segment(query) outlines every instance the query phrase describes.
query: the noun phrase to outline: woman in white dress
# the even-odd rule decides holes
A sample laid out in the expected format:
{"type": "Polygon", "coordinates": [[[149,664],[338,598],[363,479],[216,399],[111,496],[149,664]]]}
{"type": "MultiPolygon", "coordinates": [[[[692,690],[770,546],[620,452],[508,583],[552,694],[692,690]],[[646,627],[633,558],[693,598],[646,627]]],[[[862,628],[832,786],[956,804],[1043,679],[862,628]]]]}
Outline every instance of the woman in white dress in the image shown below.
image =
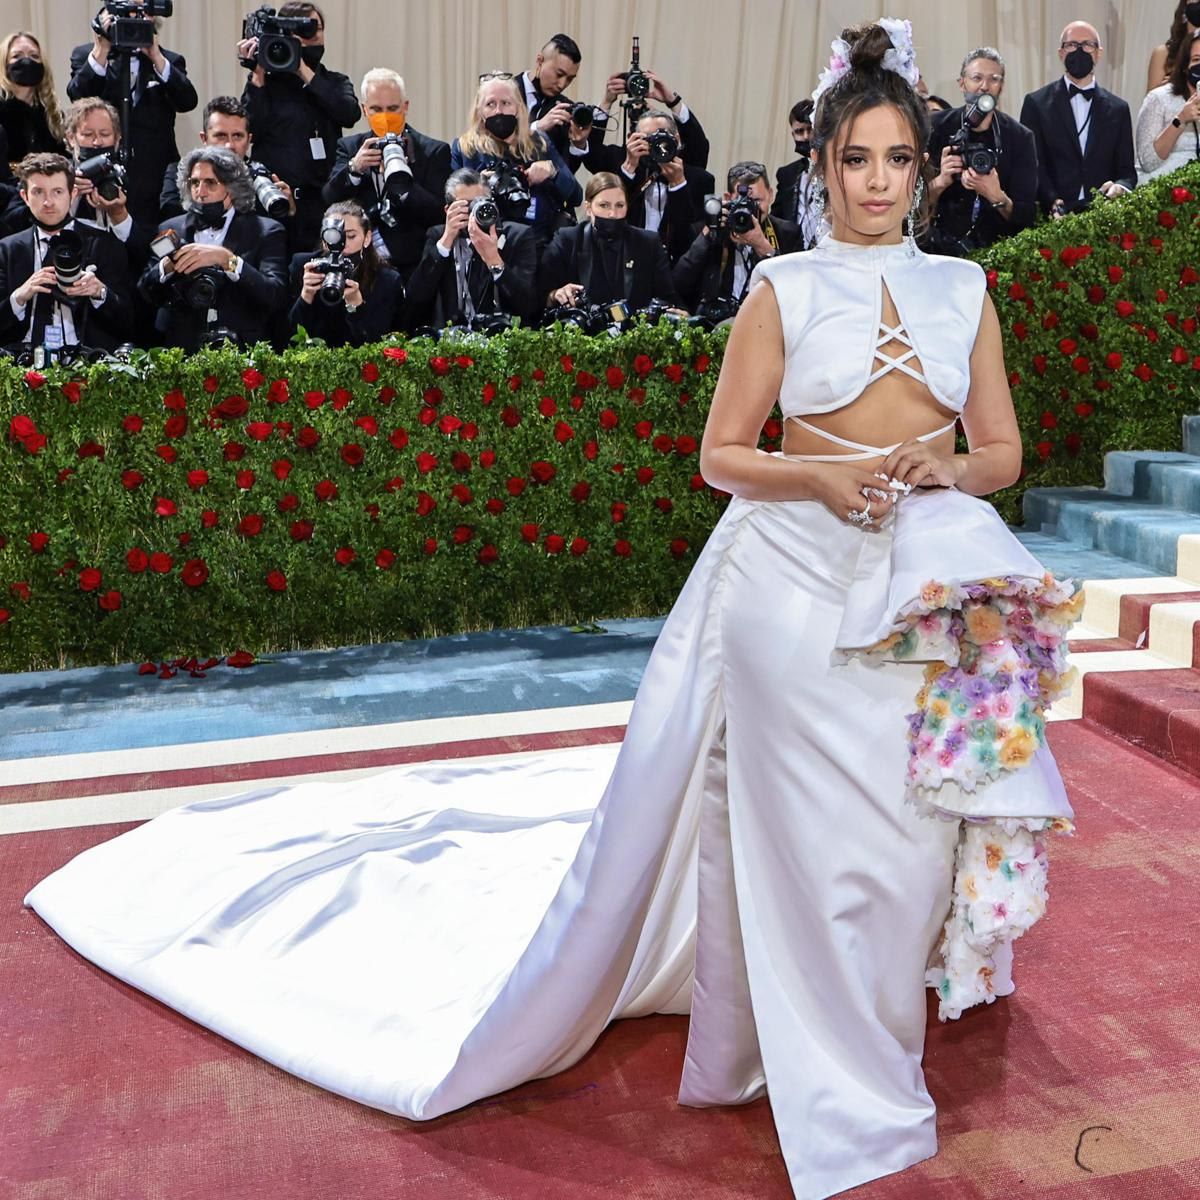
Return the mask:
{"type": "Polygon", "coordinates": [[[975,495],[1013,481],[1021,458],[995,316],[977,265],[921,255],[903,229],[919,219],[928,115],[911,88],[917,77],[907,22],[884,21],[840,38],[820,91],[814,130],[833,232],[813,251],[766,261],[732,332],[702,451],[707,477],[735,493],[657,640],[621,747],[410,767],[346,785],[314,785],[180,808],[82,855],[39,884],[26,899],[70,944],[102,967],[285,1069],[338,1093],[414,1120],[431,1118],[577,1062],[611,1020],[662,1011],[692,1015],[679,1097],[687,1105],[735,1104],[767,1093],[796,1197],[818,1200],[934,1154],[936,1115],[921,1074],[927,981],[938,989],[943,1017],[1010,991],[1008,945],[1045,907],[1043,832],[1064,826],[1071,812],[1042,735],[1042,708],[1062,679],[1061,639],[1075,606],[975,495]],[[777,396],[789,425],[784,456],[759,454],[756,435],[777,396]],[[961,415],[971,451],[955,454],[954,423],[961,415]]]}
{"type": "Polygon", "coordinates": [[[1200,157],[1200,31],[1196,31],[1183,46],[1169,81],[1147,93],[1138,114],[1135,131],[1135,141],[1139,170],[1139,183],[1174,170],[1200,157]]]}

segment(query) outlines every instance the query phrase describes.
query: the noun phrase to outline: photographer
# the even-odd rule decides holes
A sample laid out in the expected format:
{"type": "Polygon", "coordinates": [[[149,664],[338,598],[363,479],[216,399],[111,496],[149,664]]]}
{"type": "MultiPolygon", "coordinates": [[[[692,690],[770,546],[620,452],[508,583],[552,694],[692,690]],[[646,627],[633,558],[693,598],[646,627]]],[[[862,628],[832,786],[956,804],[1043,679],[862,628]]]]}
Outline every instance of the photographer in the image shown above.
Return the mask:
{"type": "Polygon", "coordinates": [[[451,169],[449,145],[419,132],[407,123],[409,104],[403,79],[394,71],[377,67],[365,73],[361,85],[363,113],[372,131],[339,139],[333,172],[322,193],[328,203],[352,198],[370,215],[373,228],[372,238],[377,254],[389,260],[405,279],[420,260],[428,227],[442,218],[442,194],[451,169]],[[384,148],[388,149],[388,162],[384,162],[384,148]]]}
{"type": "Polygon", "coordinates": [[[775,199],[771,206],[771,214],[798,226],[802,235],[802,243],[796,249],[812,248],[820,233],[819,213],[813,203],[820,189],[815,183],[811,169],[812,145],[812,121],[814,105],[811,99],[805,99],[796,103],[789,112],[789,123],[797,160],[779,168],[776,173],[775,199]]]}
{"type": "Polygon", "coordinates": [[[370,221],[360,206],[352,201],[341,201],[330,206],[323,216],[321,236],[315,253],[296,255],[291,262],[291,292],[297,295],[288,317],[293,334],[301,327],[332,346],[357,345],[378,340],[399,327],[405,293],[399,272],[380,259],[372,243],[370,221]]]}
{"type": "MultiPolygon", "coordinates": [[[[566,34],[556,33],[541,49],[536,56],[534,67],[515,76],[528,106],[531,129],[546,135],[572,173],[576,173],[589,151],[595,113],[593,106],[577,104],[564,94],[577,77],[582,55],[576,42],[566,34]],[[578,123],[580,114],[584,115],[584,124],[578,123]]],[[[597,128],[598,145],[603,142],[603,126],[597,128]]]]}
{"type": "Polygon", "coordinates": [[[1032,133],[998,108],[1005,81],[1005,65],[998,51],[989,46],[971,51],[963,61],[958,81],[965,104],[933,118],[928,160],[939,172],[930,184],[931,221],[928,245],[936,252],[962,257],[1032,225],[1035,219],[1038,176],[1037,150],[1032,133]]]}
{"type": "Polygon", "coordinates": [[[767,168],[762,164],[746,160],[731,167],[727,176],[727,190],[718,208],[712,196],[706,222],[688,250],[673,267],[674,283],[686,307],[694,312],[721,300],[724,314],[731,315],[744,299],[754,267],[763,259],[804,249],[798,225],[770,214],[774,195],[767,176],[767,168]]]}
{"type": "Polygon", "coordinates": [[[239,61],[253,64],[242,97],[255,139],[256,158],[291,186],[297,208],[293,232],[296,246],[307,247],[315,242],[325,205],[321,190],[329,178],[342,130],[355,125],[360,113],[351,81],[346,75],[330,71],[322,62],[325,48],[325,18],[319,6],[299,0],[290,0],[279,7],[275,20],[309,22],[310,34],[286,34],[299,44],[293,70],[266,69],[260,60],[259,37],[244,37],[237,45],[239,61]]]}
{"type": "Polygon", "coordinates": [[[1119,196],[1137,186],[1131,114],[1127,102],[1097,84],[1094,71],[1105,55],[1097,30],[1085,22],[1071,22],[1061,33],[1058,56],[1066,71],[1063,77],[1024,97],[1020,122],[1034,133],[1039,173],[1038,199],[1043,211],[1053,216],[1086,209],[1097,194],[1103,197],[1119,196]]]}
{"type": "Polygon", "coordinates": [[[406,326],[412,329],[425,324],[440,328],[448,324],[467,325],[498,313],[527,320],[540,308],[534,286],[537,261],[536,239],[530,229],[514,222],[499,220],[499,210],[481,176],[472,169],[460,169],[450,175],[445,188],[445,225],[430,229],[423,257],[408,282],[406,326]]]}
{"type": "Polygon", "coordinates": [[[514,80],[507,74],[482,76],[470,114],[468,130],[451,143],[451,166],[455,171],[465,167],[485,174],[503,219],[531,226],[540,246],[546,244],[560,225],[574,223],[574,209],[583,199],[582,189],[546,135],[529,130],[529,111],[514,80]]]}
{"type": "Polygon", "coordinates": [[[255,214],[255,197],[246,163],[227,148],[205,147],[191,150],[179,163],[179,188],[184,197],[185,215],[167,221],[155,243],[155,253],[167,236],[178,245],[148,266],[138,285],[142,295],[157,308],[156,327],[167,344],[193,350],[224,330],[244,344],[267,339],[273,314],[282,309],[286,295],[285,232],[277,222],[255,214]]]}
{"type": "Polygon", "coordinates": [[[612,173],[600,173],[589,180],[585,196],[585,221],[574,227],[559,230],[542,258],[537,294],[546,297],[547,306],[572,306],[624,301],[631,313],[646,307],[652,299],[661,299],[678,308],[678,299],[666,253],[659,239],[651,232],[630,227],[627,222],[628,201],[621,180],[612,173]]]}
{"type": "Polygon", "coordinates": [[[125,252],[113,235],[74,220],[70,213],[75,171],[67,158],[54,154],[32,154],[19,163],[20,196],[32,215],[33,227],[0,240],[0,294],[7,298],[0,307],[0,342],[64,346],[78,345],[111,350],[128,339],[131,329],[130,281],[125,252]]]}
{"type": "Polygon", "coordinates": [[[120,71],[123,67],[132,74],[130,128],[122,131],[132,155],[127,166],[126,188],[129,210],[135,219],[153,224],[158,218],[158,201],[162,176],[167,165],[180,157],[175,138],[175,114],[192,111],[198,104],[197,92],[187,77],[184,56],[160,47],[158,29],[162,19],[149,16],[145,10],[130,4],[113,6],[120,19],[152,21],[154,28],[148,48],[129,53],[114,48],[108,35],[116,18],[108,8],[102,8],[92,23],[93,43],[76,46],[71,55],[72,77],[66,89],[72,102],[87,97],[99,97],[120,110],[123,87],[120,71]]]}
{"type": "MultiPolygon", "coordinates": [[[[203,112],[199,141],[202,146],[226,147],[249,165],[254,161],[254,149],[247,113],[241,101],[231,96],[218,96],[209,101],[203,112]]],[[[290,186],[276,174],[259,174],[255,178],[269,181],[274,189],[261,189],[263,194],[259,195],[261,185],[256,186],[260,213],[278,221],[288,233],[296,212],[296,205],[290,186]],[[263,203],[264,197],[276,212],[267,212],[263,203]],[[282,203],[272,194],[275,189],[283,197],[282,203]],[[280,210],[285,202],[286,212],[280,210]]],[[[165,172],[160,197],[160,220],[181,215],[184,211],[178,183],[178,163],[171,163],[165,172]]]]}
{"type": "Polygon", "coordinates": [[[1139,183],[1173,171],[1191,161],[1200,160],[1200,30],[1180,48],[1168,82],[1150,91],[1143,100],[1136,123],[1136,143],[1140,168],[1139,183]]]}

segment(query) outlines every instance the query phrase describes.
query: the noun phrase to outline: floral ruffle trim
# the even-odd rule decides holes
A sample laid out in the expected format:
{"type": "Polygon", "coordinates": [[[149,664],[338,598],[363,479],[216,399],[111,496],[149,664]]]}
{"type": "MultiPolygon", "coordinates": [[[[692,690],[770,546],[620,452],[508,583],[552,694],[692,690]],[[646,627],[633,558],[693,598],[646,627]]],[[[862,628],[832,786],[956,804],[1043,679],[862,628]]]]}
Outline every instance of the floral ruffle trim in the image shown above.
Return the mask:
{"type": "Polygon", "coordinates": [[[995,578],[961,586],[930,582],[923,586],[920,597],[898,614],[896,631],[858,656],[870,661],[927,661],[925,684],[916,696],[917,709],[909,717],[909,759],[906,783],[906,797],[925,812],[938,811],[933,793],[950,780],[969,793],[1004,772],[1026,765],[1044,744],[1045,708],[1071,688],[1075,672],[1066,665],[1066,633],[1082,614],[1083,596],[1047,573],[1040,581],[1024,577],[995,578]]]}

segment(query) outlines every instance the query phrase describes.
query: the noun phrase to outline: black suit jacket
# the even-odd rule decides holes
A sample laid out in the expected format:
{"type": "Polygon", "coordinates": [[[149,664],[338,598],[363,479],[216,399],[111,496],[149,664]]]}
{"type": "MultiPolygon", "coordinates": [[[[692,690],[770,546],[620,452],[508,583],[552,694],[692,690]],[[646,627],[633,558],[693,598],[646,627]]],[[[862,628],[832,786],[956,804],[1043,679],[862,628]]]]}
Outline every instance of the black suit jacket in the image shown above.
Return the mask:
{"type": "MultiPolygon", "coordinates": [[[[497,285],[481,260],[473,254],[469,265],[468,284],[477,312],[486,313],[497,309],[528,321],[541,307],[536,292],[537,238],[530,228],[514,222],[501,222],[500,229],[505,239],[500,251],[505,268],[497,285]]],[[[406,323],[409,328],[431,325],[437,327],[462,321],[453,255],[442,257],[436,247],[445,229],[444,224],[429,229],[423,254],[407,285],[406,323]]]]}
{"type": "MultiPolygon", "coordinates": [[[[444,187],[450,172],[450,146],[409,127],[405,133],[408,161],[412,171],[412,186],[403,201],[391,203],[391,210],[396,222],[391,226],[372,217],[372,224],[380,233],[388,249],[393,265],[407,278],[422,256],[427,228],[444,218],[444,187]]],[[[376,174],[372,172],[355,183],[351,177],[350,163],[364,142],[374,134],[367,132],[339,138],[333,170],[323,189],[323,200],[326,205],[343,200],[353,200],[369,212],[377,203],[376,174]]]]}
{"type": "MultiPolygon", "coordinates": [[[[186,75],[186,63],[182,55],[163,49],[171,68],[167,81],[160,84],[148,59],[141,55],[130,128],[123,140],[133,153],[126,185],[129,209],[136,219],[151,223],[157,221],[160,184],[166,164],[179,158],[175,135],[175,115],[195,109],[198,102],[196,90],[186,75]]],[[[91,43],[75,47],[71,56],[72,78],[66,87],[71,100],[97,95],[120,109],[121,88],[117,72],[117,56],[110,54],[105,75],[97,75],[87,61],[92,48],[91,43]]]]}
{"type": "MultiPolygon", "coordinates": [[[[685,307],[693,311],[704,301],[727,297],[742,299],[733,294],[735,263],[731,244],[724,238],[711,237],[700,228],[688,251],[676,263],[673,269],[674,283],[685,307]]],[[[770,217],[778,245],[778,255],[803,250],[803,240],[800,229],[795,223],[776,217],[770,217]]],[[[751,270],[761,259],[755,255],[751,270]]]]}
{"type": "MultiPolygon", "coordinates": [[[[589,153],[583,160],[584,164],[593,175],[603,171],[617,171],[625,157],[624,143],[604,145],[605,134],[611,127],[621,136],[623,117],[619,106],[614,106],[614,110],[609,115],[607,123],[594,126],[589,142],[589,153]]],[[[686,165],[703,171],[707,168],[710,146],[709,141],[697,117],[689,109],[689,120],[682,123],[677,122],[680,134],[680,159],[686,165]]],[[[662,113],[672,115],[669,110],[651,109],[650,113],[662,113]]]]}
{"type": "Polygon", "coordinates": [[[377,275],[371,291],[364,294],[364,303],[352,314],[347,312],[344,305],[327,305],[318,298],[310,305],[301,298],[304,265],[318,254],[304,253],[293,256],[290,266],[290,295],[294,297],[289,314],[290,333],[294,333],[301,325],[313,336],[321,338],[331,345],[359,345],[378,340],[401,327],[404,305],[404,287],[399,273],[392,267],[385,264],[377,275]]]}
{"type": "MultiPolygon", "coordinates": [[[[132,332],[132,291],[125,249],[113,235],[77,222],[74,227],[84,241],[84,265],[95,264],[97,276],[108,289],[104,303],[95,308],[86,298],[72,303],[72,317],[80,344],[109,350],[129,340],[132,332]]],[[[34,273],[34,231],[31,227],[0,240],[0,341],[7,344],[25,341],[30,335],[35,305],[32,301],[19,321],[14,314],[8,297],[34,273]]]]}
{"type": "MultiPolygon", "coordinates": [[[[224,248],[243,258],[241,277],[237,282],[223,277],[217,297],[217,323],[232,329],[244,343],[269,340],[274,316],[283,310],[287,293],[286,235],[280,224],[265,217],[236,212],[223,241],[224,248]]],[[[142,276],[138,287],[143,297],[158,309],[156,327],[166,345],[196,349],[206,326],[207,312],[169,303],[175,295],[169,274],[166,282],[160,281],[159,262],[151,262],[142,276]]],[[[165,221],[161,228],[174,230],[185,244],[195,239],[190,216],[185,215],[165,221]]]]}
{"type": "Polygon", "coordinates": [[[809,160],[798,155],[796,159],[779,168],[776,173],[775,198],[770,211],[772,216],[794,223],[798,212],[798,192],[805,174],[811,169],[809,160]]]}
{"type": "MultiPolygon", "coordinates": [[[[643,309],[653,298],[661,298],[677,306],[678,300],[666,252],[659,238],[653,232],[627,226],[618,258],[623,274],[621,294],[632,310],[643,309]]],[[[594,294],[593,267],[597,251],[596,242],[590,221],[579,225],[558,230],[543,255],[538,280],[538,294],[544,301],[549,294],[568,283],[582,283],[590,300],[600,302],[618,298],[594,294]]]]}
{"type": "Polygon", "coordinates": [[[1020,121],[1034,134],[1039,172],[1038,199],[1044,211],[1049,211],[1055,199],[1062,198],[1068,210],[1079,210],[1087,207],[1096,188],[1108,180],[1131,189],[1137,184],[1131,116],[1128,104],[1124,100],[1097,85],[1091,107],[1086,153],[1080,152],[1075,120],[1065,82],[1061,78],[1024,97],[1020,121]],[[1082,201],[1078,199],[1081,186],[1086,194],[1082,201]]]}

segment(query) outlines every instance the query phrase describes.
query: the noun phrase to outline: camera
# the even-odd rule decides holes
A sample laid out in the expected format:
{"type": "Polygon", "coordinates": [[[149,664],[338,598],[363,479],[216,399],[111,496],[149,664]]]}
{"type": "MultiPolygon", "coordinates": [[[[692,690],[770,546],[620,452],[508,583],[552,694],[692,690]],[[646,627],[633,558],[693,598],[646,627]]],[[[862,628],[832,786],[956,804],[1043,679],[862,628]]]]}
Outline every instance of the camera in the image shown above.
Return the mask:
{"type": "Polygon", "coordinates": [[[279,17],[274,8],[264,5],[244,18],[242,40],[258,39],[256,58],[252,60],[240,60],[242,66],[251,69],[261,66],[267,73],[296,73],[302,58],[302,48],[298,39],[315,37],[318,31],[318,20],[314,17],[279,17]]]}
{"type": "Polygon", "coordinates": [[[740,305],[739,301],[731,296],[726,296],[703,300],[694,313],[686,322],[690,326],[711,330],[731,322],[738,312],[740,305]]]}
{"type": "Polygon", "coordinates": [[[83,243],[79,234],[73,230],[63,230],[50,242],[49,263],[55,270],[57,287],[62,290],[76,283],[84,274],[83,251],[83,243]]]}
{"type": "Polygon", "coordinates": [[[307,268],[318,271],[324,275],[318,294],[322,303],[331,306],[341,303],[353,265],[345,257],[345,224],[342,217],[327,217],[322,220],[320,238],[326,252],[323,257],[311,260],[306,264],[307,268]]]}
{"type": "Polygon", "coordinates": [[[469,212],[481,229],[490,230],[498,224],[500,217],[498,206],[490,196],[480,196],[470,201],[469,212]]]}
{"type": "Polygon", "coordinates": [[[412,187],[412,173],[407,157],[402,137],[392,132],[379,139],[382,155],[382,161],[379,169],[384,191],[388,196],[403,199],[412,187]]]}
{"type": "Polygon", "coordinates": [[[254,192],[259,205],[268,216],[277,220],[287,217],[290,211],[290,206],[283,192],[273,180],[271,172],[260,162],[247,160],[246,164],[254,192]]]}
{"type": "Polygon", "coordinates": [[[640,102],[645,100],[651,90],[651,79],[640,68],[640,49],[638,36],[632,36],[631,67],[628,72],[622,72],[619,77],[624,80],[626,93],[632,102],[640,102]]]}
{"type": "Polygon", "coordinates": [[[647,156],[651,162],[660,166],[674,159],[679,154],[679,144],[676,138],[667,130],[656,130],[646,136],[648,149],[647,156]]]}
{"type": "Polygon", "coordinates": [[[978,174],[986,174],[995,170],[998,161],[996,153],[991,147],[970,143],[971,132],[978,127],[995,108],[996,104],[995,98],[988,93],[980,93],[972,98],[963,109],[960,128],[952,134],[947,143],[953,152],[963,158],[964,168],[973,170],[978,174]]]}
{"type": "Polygon", "coordinates": [[[511,163],[501,160],[496,160],[481,173],[498,206],[505,211],[512,212],[516,215],[523,216],[531,201],[531,194],[523,172],[511,163]]]}
{"type": "Polygon", "coordinates": [[[731,232],[742,235],[751,231],[758,222],[760,213],[758,201],[749,195],[749,186],[743,183],[737,185],[735,197],[729,202],[726,221],[728,227],[731,232]]]}
{"type": "Polygon", "coordinates": [[[594,119],[594,109],[592,105],[580,102],[573,105],[571,112],[571,120],[578,128],[588,128],[592,126],[594,119]]]}
{"type": "MultiPolygon", "coordinates": [[[[204,267],[189,275],[173,273],[167,277],[171,288],[171,304],[201,310],[214,308],[224,277],[222,272],[212,267],[204,267]]],[[[159,232],[150,243],[150,250],[158,260],[171,259],[182,244],[179,234],[170,228],[159,232]]]]}
{"type": "Polygon", "coordinates": [[[108,41],[114,50],[130,52],[144,51],[152,46],[156,30],[152,19],[158,17],[171,17],[173,10],[173,0],[111,0],[96,14],[91,23],[91,28],[94,33],[108,41]],[[111,18],[107,30],[102,23],[100,14],[107,11],[111,18]]]}
{"type": "Polygon", "coordinates": [[[126,173],[125,168],[108,153],[100,152],[80,160],[76,165],[75,174],[90,181],[93,185],[97,194],[107,201],[114,201],[124,186],[126,173]]]}
{"type": "Polygon", "coordinates": [[[549,325],[556,321],[576,327],[588,335],[595,335],[604,333],[617,334],[629,323],[630,311],[625,300],[616,300],[603,304],[591,301],[582,293],[574,306],[565,305],[548,310],[543,323],[549,325]]]}
{"type": "Polygon", "coordinates": [[[721,198],[716,195],[706,195],[703,202],[704,224],[711,230],[717,230],[721,226],[725,207],[721,198]]]}

